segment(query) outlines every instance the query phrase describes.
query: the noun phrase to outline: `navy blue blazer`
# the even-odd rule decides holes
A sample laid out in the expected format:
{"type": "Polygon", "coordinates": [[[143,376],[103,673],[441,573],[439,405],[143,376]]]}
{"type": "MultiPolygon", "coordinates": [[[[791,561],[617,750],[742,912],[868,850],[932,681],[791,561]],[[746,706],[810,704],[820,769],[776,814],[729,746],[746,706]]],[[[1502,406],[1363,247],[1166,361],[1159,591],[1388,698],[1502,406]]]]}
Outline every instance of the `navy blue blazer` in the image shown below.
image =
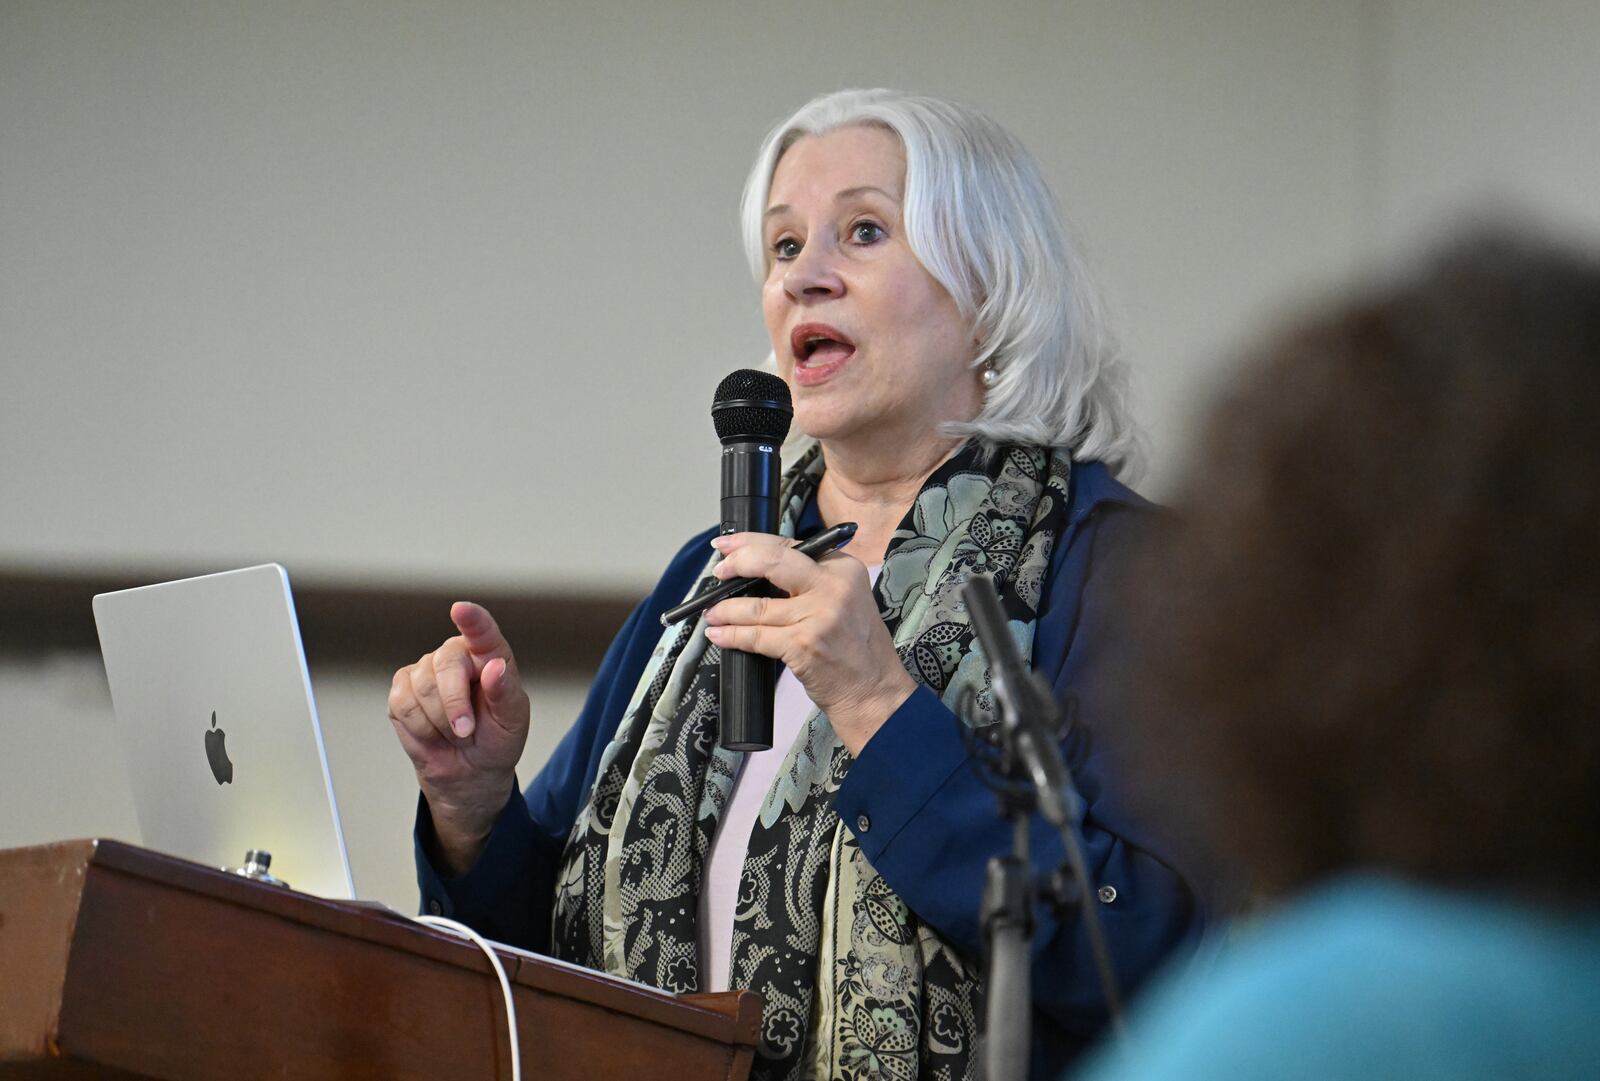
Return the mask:
{"type": "MultiPolygon", "coordinates": [[[[1198,892],[1176,871],[1161,842],[1124,804],[1116,762],[1093,732],[1116,725],[1105,702],[1110,681],[1124,675],[1105,662],[1118,607],[1103,573],[1104,560],[1158,513],[1096,462],[1074,464],[1067,525],[1053,552],[1034,643],[1033,667],[1050,681],[1059,697],[1076,699],[1075,720],[1061,745],[1085,804],[1079,830],[1099,898],[1097,909],[1124,994],[1136,989],[1167,957],[1194,946],[1203,921],[1198,892]]],[[[863,747],[836,796],[835,811],[856,837],[866,858],[913,911],[954,946],[977,959],[984,950],[979,907],[990,857],[1011,851],[1011,834],[994,797],[967,762],[959,721],[928,688],[919,688],[863,747]]],[[[476,866],[464,875],[446,881],[428,862],[432,825],[424,802],[419,804],[416,835],[418,878],[425,910],[459,919],[490,938],[536,951],[548,950],[555,883],[561,852],[660,632],[659,614],[684,599],[708,558],[709,529],[683,545],[650,595],[632,612],[602,661],[581,715],[524,793],[512,793],[476,866]]],[[[1104,1000],[1082,923],[1036,912],[1033,946],[1034,1037],[1031,1075],[1053,1078],[1098,1035],[1107,1021],[1104,1000]]],[[[1033,866],[1042,873],[1062,865],[1064,852],[1056,832],[1036,818],[1030,831],[1033,866]]],[[[821,525],[814,500],[796,530],[802,535],[821,525]]]]}

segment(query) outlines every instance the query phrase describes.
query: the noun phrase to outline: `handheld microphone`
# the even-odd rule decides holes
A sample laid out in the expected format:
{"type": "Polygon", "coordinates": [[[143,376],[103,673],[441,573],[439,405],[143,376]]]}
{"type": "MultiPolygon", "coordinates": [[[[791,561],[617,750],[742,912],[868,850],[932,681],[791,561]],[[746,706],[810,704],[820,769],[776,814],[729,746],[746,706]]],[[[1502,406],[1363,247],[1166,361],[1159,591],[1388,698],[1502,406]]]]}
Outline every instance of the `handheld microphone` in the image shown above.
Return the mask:
{"type": "MultiPolygon", "coordinates": [[[[782,379],[768,372],[741,368],[724,378],[715,391],[712,409],[713,422],[721,444],[721,532],[777,532],[781,509],[779,505],[780,447],[787,434],[793,413],[789,389],[782,379]]],[[[776,663],[770,658],[742,651],[723,649],[720,662],[720,744],[727,749],[745,751],[771,749],[776,663]]]]}

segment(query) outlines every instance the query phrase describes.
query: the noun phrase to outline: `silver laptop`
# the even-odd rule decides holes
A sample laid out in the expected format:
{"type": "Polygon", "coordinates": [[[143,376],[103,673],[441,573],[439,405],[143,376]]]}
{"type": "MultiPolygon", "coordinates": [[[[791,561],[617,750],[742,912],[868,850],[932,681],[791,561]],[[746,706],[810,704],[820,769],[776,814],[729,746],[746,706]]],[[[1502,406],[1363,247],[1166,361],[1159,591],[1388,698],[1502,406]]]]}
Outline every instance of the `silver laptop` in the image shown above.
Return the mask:
{"type": "Polygon", "coordinates": [[[242,866],[248,849],[271,852],[271,873],[298,890],[326,897],[353,899],[355,892],[287,575],[280,565],[268,565],[97,595],[93,608],[118,728],[145,847],[226,869],[242,866]]]}

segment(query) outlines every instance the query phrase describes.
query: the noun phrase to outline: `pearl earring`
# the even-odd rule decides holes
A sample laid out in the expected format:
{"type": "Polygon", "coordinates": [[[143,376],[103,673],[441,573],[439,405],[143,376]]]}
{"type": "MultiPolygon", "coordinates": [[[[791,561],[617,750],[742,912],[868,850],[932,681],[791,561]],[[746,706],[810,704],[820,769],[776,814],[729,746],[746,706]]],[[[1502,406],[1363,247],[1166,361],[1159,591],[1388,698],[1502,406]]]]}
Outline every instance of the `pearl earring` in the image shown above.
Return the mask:
{"type": "Polygon", "coordinates": [[[998,372],[992,362],[988,362],[984,366],[981,373],[981,381],[985,390],[992,389],[996,384],[998,380],[998,372]]]}

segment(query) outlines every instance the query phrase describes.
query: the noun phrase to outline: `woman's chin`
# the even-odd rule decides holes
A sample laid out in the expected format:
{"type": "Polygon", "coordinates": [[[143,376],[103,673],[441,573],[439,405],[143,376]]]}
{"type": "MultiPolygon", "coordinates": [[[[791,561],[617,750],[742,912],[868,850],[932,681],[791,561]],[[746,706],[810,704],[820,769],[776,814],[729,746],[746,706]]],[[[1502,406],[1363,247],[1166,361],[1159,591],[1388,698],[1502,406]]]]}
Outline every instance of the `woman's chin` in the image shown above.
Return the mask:
{"type": "Polygon", "coordinates": [[[881,431],[881,426],[872,418],[834,413],[825,416],[802,418],[797,410],[793,429],[826,446],[842,447],[859,444],[869,444],[875,442],[874,436],[881,431]]]}
{"type": "Polygon", "coordinates": [[[794,401],[793,429],[820,441],[839,437],[861,423],[861,419],[857,414],[856,403],[840,399],[822,400],[820,396],[801,394],[794,401]]]}

